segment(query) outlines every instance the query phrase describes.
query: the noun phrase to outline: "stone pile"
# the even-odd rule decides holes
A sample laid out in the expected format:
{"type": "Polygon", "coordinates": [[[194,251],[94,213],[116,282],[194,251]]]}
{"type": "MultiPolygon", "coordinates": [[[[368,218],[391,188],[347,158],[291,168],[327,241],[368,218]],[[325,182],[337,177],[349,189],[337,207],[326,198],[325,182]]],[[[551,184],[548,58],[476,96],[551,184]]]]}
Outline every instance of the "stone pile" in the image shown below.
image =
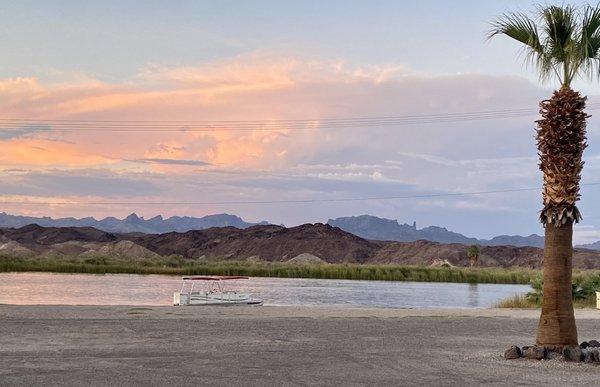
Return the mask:
{"type": "Polygon", "coordinates": [[[547,359],[560,359],[566,361],[575,362],[600,363],[600,342],[596,340],[591,340],[587,342],[583,342],[578,346],[525,346],[521,348],[517,346],[512,346],[504,352],[504,359],[512,359],[525,358],[538,360],[547,359]]]}

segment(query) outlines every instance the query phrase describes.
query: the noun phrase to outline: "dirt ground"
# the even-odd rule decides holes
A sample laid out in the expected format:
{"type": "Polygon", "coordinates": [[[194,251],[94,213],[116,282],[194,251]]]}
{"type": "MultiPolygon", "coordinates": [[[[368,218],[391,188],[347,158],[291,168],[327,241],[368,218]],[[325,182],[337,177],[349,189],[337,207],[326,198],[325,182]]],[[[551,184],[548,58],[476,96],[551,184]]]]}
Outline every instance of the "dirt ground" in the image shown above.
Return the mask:
{"type": "MultiPolygon", "coordinates": [[[[185,385],[190,384],[239,385],[478,385],[483,383],[495,385],[571,385],[577,383],[599,383],[600,366],[552,361],[504,360],[501,353],[511,344],[524,345],[532,343],[539,311],[490,309],[480,310],[329,309],[310,307],[154,307],[18,306],[0,305],[0,385],[185,385]]],[[[582,310],[577,313],[580,340],[600,339],[600,310],[582,310]]]]}

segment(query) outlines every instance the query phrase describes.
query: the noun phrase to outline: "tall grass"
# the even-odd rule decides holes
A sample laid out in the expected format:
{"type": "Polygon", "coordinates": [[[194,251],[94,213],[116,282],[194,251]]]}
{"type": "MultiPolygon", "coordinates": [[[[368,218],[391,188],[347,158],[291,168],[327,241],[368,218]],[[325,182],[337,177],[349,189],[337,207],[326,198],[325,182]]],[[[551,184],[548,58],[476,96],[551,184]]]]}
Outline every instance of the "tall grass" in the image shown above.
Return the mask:
{"type": "Polygon", "coordinates": [[[515,295],[499,301],[492,306],[495,308],[536,308],[540,306],[536,303],[531,301],[527,296],[528,295],[515,295]]]}
{"type": "Polygon", "coordinates": [[[437,282],[478,283],[528,284],[538,273],[534,271],[523,269],[426,267],[391,265],[328,264],[253,263],[236,261],[199,263],[187,261],[175,262],[171,259],[166,261],[135,264],[130,262],[114,261],[107,259],[96,259],[83,262],[75,260],[52,259],[21,260],[20,259],[0,259],[0,272],[50,272],[104,274],[113,273],[145,274],[198,275],[238,275],[268,277],[336,279],[437,282]]]}
{"type": "MultiPolygon", "coordinates": [[[[600,271],[594,270],[577,270],[573,272],[572,287],[572,294],[573,304],[575,308],[591,308],[596,306],[596,291],[600,291],[600,271]]],[[[504,308],[537,308],[541,307],[543,295],[543,285],[541,275],[536,275],[530,283],[533,290],[524,295],[516,295],[500,301],[493,307],[504,308]]]]}

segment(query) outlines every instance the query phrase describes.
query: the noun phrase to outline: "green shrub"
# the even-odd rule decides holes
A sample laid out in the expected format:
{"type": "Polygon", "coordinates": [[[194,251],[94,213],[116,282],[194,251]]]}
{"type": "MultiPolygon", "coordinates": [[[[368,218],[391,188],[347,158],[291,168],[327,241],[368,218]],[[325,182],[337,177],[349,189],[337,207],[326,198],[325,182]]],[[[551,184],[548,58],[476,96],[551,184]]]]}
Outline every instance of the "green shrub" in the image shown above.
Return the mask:
{"type": "MultiPolygon", "coordinates": [[[[573,276],[572,287],[572,295],[574,306],[579,308],[588,307],[594,307],[596,304],[596,291],[600,291],[600,272],[596,271],[576,271],[573,276]]],[[[531,281],[532,290],[525,295],[512,297],[501,301],[497,307],[529,307],[533,306],[540,307],[542,303],[543,295],[543,284],[541,275],[537,275],[531,281]],[[501,306],[503,305],[515,305],[513,306],[501,306]],[[520,304],[525,306],[516,306],[520,304]],[[518,300],[517,297],[523,298],[518,300]]]]}

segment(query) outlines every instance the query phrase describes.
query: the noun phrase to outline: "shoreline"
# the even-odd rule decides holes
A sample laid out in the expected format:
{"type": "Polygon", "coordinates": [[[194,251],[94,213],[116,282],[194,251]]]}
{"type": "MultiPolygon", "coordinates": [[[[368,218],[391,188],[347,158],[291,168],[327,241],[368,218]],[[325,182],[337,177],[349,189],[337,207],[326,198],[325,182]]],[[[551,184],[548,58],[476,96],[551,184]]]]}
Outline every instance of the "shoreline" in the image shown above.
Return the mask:
{"type": "MultiPolygon", "coordinates": [[[[372,308],[313,306],[191,306],[107,305],[28,305],[0,304],[0,319],[11,318],[44,318],[61,319],[82,318],[87,319],[138,318],[169,319],[194,319],[215,316],[222,318],[316,318],[384,318],[389,319],[413,317],[482,318],[538,319],[540,314],[540,308],[522,309],[496,308],[372,308]]],[[[600,320],[600,310],[592,308],[574,310],[576,319],[595,320],[600,320]]]]}
{"type": "MultiPolygon", "coordinates": [[[[0,273],[32,273],[101,274],[178,275],[238,275],[254,277],[334,279],[388,281],[441,282],[466,283],[513,284],[528,284],[542,272],[538,270],[518,267],[503,268],[499,267],[444,267],[416,266],[393,264],[364,264],[348,263],[296,264],[285,262],[256,262],[234,261],[208,262],[192,262],[182,266],[155,266],[125,262],[101,264],[49,259],[29,261],[18,259],[0,259],[0,273]]],[[[580,273],[592,273],[595,271],[583,271],[580,273]]]]}

